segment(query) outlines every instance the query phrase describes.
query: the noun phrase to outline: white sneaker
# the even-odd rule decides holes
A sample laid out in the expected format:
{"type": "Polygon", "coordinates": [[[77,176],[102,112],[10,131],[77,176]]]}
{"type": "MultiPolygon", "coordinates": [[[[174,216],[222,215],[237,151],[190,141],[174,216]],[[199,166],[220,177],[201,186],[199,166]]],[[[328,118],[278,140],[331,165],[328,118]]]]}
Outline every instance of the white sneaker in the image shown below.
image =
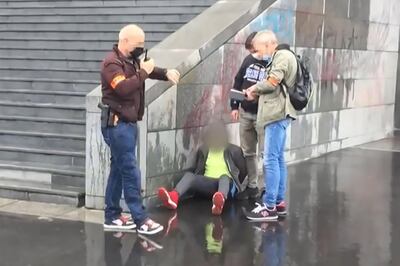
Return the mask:
{"type": "Polygon", "coordinates": [[[138,229],[137,230],[139,234],[152,235],[156,234],[162,231],[163,231],[164,227],[161,225],[150,219],[149,219],[138,229]]]}
{"type": "Polygon", "coordinates": [[[132,230],[136,229],[136,225],[130,217],[125,217],[121,215],[120,218],[114,220],[110,223],[105,222],[103,226],[105,231],[117,231],[132,230]]]}

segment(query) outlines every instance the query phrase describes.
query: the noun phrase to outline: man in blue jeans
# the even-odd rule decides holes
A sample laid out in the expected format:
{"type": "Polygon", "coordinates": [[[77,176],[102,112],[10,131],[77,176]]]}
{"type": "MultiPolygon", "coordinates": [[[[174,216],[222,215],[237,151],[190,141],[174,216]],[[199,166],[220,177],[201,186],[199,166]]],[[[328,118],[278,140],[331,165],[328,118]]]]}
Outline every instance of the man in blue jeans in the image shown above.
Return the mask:
{"type": "Polygon", "coordinates": [[[137,228],[138,233],[147,234],[155,234],[162,231],[163,227],[149,218],[142,204],[141,189],[141,177],[136,155],[136,147],[138,132],[137,121],[141,121],[144,113],[144,86],[146,78],[171,81],[175,84],[179,81],[180,75],[176,70],[168,70],[155,67],[154,59],[139,59],[144,52],[145,33],[137,25],[129,25],[121,29],[118,43],[106,57],[102,64],[101,74],[102,92],[102,103],[108,106],[107,113],[101,113],[108,119],[102,119],[102,132],[105,140],[111,151],[111,168],[105,195],[105,217],[104,230],[131,230],[137,228]],[[122,194],[122,189],[128,207],[135,222],[121,215],[120,201],[122,194]]]}
{"type": "Polygon", "coordinates": [[[272,60],[267,69],[267,76],[265,80],[249,88],[246,93],[249,100],[255,99],[259,96],[259,105],[257,117],[257,124],[264,132],[264,155],[263,162],[266,191],[262,204],[258,203],[256,207],[250,212],[245,213],[248,219],[256,221],[266,221],[277,220],[279,215],[286,215],[285,193],[286,189],[287,169],[284,156],[286,137],[286,131],[290,123],[296,116],[296,112],[291,103],[285,87],[293,87],[296,81],[297,67],[297,60],[294,54],[290,50],[289,45],[283,44],[279,45],[275,34],[271,31],[258,32],[253,42],[254,48],[260,57],[267,56],[271,56],[272,60]]]}

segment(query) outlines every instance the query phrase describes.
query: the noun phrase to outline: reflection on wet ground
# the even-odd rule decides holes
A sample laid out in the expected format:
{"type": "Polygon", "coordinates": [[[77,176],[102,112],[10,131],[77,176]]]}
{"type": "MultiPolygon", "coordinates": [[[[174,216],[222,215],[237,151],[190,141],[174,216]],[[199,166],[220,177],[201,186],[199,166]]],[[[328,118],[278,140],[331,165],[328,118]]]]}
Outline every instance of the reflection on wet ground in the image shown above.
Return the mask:
{"type": "Polygon", "coordinates": [[[141,237],[133,233],[104,233],[101,225],[88,223],[57,220],[40,220],[36,217],[22,216],[0,215],[0,265],[13,266],[29,265],[36,266],[59,265],[104,265],[108,266],[137,265],[229,265],[233,266],[258,265],[395,265],[400,265],[400,153],[385,151],[353,148],[337,152],[306,162],[289,167],[290,174],[288,196],[289,214],[286,220],[273,223],[250,223],[242,216],[242,207],[249,207],[249,202],[233,203],[229,204],[221,217],[212,217],[211,212],[211,202],[204,200],[191,200],[181,205],[177,212],[160,209],[152,210],[152,215],[164,224],[166,228],[162,235],[155,237],[141,237]]]}

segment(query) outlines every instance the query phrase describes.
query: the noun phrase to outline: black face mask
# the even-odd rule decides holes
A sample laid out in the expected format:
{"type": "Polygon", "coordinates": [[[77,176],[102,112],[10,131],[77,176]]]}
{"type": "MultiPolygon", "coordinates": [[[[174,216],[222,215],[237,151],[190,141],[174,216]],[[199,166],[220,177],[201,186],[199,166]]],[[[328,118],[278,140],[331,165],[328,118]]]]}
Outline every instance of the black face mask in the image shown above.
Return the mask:
{"type": "Polygon", "coordinates": [[[140,47],[135,48],[133,51],[130,52],[131,57],[136,60],[137,59],[144,53],[145,49],[146,48],[140,47]]]}

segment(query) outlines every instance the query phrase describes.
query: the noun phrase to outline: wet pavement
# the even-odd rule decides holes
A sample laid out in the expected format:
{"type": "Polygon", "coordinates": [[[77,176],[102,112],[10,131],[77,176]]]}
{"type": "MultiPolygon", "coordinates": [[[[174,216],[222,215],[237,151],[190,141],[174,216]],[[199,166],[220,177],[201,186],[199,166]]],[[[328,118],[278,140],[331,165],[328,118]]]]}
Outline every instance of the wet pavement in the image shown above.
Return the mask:
{"type": "Polygon", "coordinates": [[[211,203],[206,200],[190,200],[181,205],[177,212],[160,209],[152,210],[152,216],[162,222],[167,228],[161,236],[142,238],[133,233],[105,233],[100,224],[41,218],[34,216],[0,213],[0,266],[10,266],[87,265],[93,266],[152,265],[187,265],[191,266],[204,265],[230,265],[234,266],[259,265],[369,265],[373,266],[400,265],[400,153],[389,151],[394,147],[398,147],[399,141],[385,141],[337,152],[289,167],[289,189],[288,194],[289,214],[286,220],[274,223],[249,223],[242,215],[242,207],[247,207],[250,203],[246,202],[229,204],[221,217],[212,217],[211,212],[211,203]]]}

